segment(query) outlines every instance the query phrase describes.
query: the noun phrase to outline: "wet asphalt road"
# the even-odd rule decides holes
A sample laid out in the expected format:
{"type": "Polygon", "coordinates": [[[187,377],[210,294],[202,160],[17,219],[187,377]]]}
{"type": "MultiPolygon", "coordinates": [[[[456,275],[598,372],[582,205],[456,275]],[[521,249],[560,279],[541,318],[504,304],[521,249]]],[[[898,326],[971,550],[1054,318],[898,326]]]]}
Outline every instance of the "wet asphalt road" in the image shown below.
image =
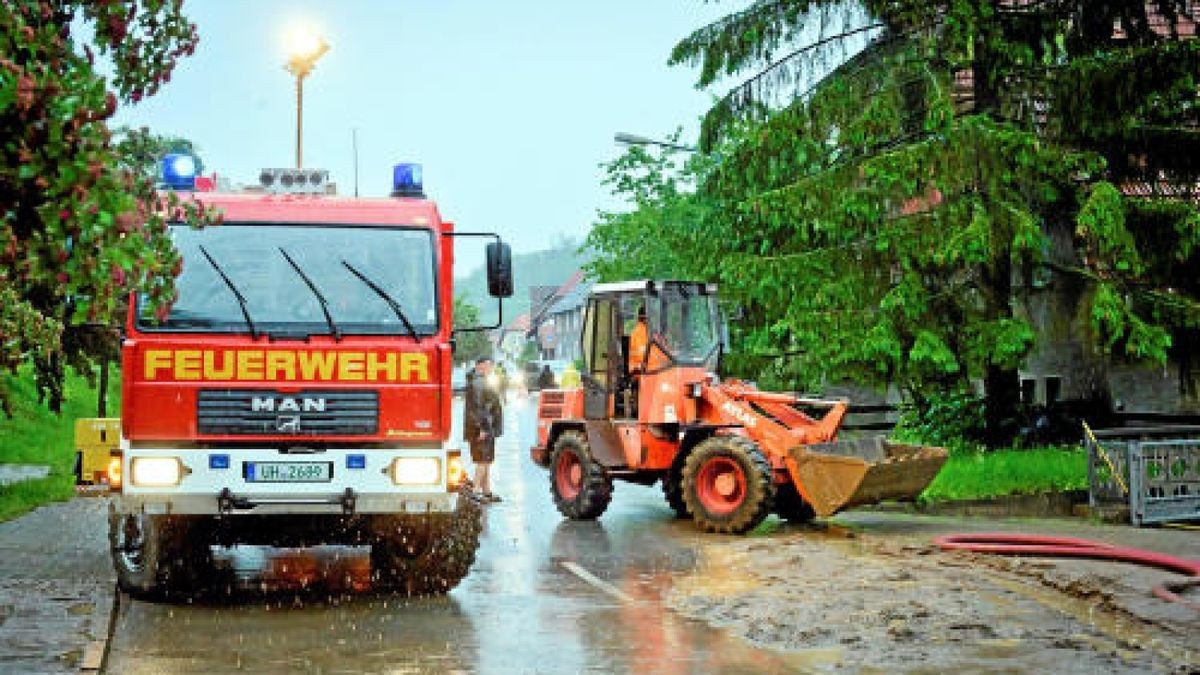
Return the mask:
{"type": "Polygon", "coordinates": [[[370,592],[367,550],[331,547],[305,552],[241,547],[219,559],[238,581],[232,593],[188,603],[158,604],[123,597],[105,670],[112,673],[314,672],[318,673],[527,672],[764,672],[794,669],[788,655],[755,648],[737,638],[669,612],[661,601],[672,577],[695,566],[694,545],[704,538],[687,522],[674,521],[658,489],[618,483],[610,510],[597,522],[564,522],[550,501],[547,473],[530,462],[527,450],[534,440],[535,399],[509,401],[505,435],[499,440],[493,481],[504,502],[486,508],[484,533],[477,560],[468,577],[446,597],[411,600],[370,592]]]}

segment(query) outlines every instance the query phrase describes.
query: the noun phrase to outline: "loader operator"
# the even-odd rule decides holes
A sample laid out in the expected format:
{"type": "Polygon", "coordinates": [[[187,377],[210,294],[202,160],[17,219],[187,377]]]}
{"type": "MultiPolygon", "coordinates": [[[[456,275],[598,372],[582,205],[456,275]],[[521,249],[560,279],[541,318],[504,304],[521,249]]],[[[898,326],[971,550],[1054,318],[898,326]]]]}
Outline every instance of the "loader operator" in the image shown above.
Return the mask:
{"type": "Polygon", "coordinates": [[[645,308],[643,306],[638,308],[637,313],[636,325],[630,333],[628,345],[628,372],[632,375],[643,371],[645,364],[645,354],[649,339],[645,308]]]}
{"type": "MultiPolygon", "coordinates": [[[[629,335],[628,348],[628,371],[632,377],[647,371],[657,371],[669,362],[661,348],[651,350],[647,357],[647,348],[651,343],[647,323],[645,307],[643,306],[637,309],[637,323],[629,335]]],[[[655,338],[660,344],[664,342],[664,338],[656,333],[655,338]]]]}

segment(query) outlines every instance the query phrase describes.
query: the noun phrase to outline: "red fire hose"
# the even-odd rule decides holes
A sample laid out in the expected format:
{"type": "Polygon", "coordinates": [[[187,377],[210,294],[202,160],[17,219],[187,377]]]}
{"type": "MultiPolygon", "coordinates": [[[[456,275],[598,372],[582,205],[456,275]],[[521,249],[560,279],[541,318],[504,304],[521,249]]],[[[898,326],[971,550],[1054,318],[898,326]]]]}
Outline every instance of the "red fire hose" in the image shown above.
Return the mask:
{"type": "Polygon", "coordinates": [[[1192,578],[1182,582],[1158,584],[1152,589],[1155,596],[1166,601],[1179,603],[1200,612],[1200,604],[1183,598],[1179,594],[1186,588],[1200,585],[1200,562],[1139,549],[1115,546],[1085,539],[1021,534],[991,533],[976,534],[955,534],[936,537],[933,542],[944,550],[963,550],[985,553],[1087,558],[1126,562],[1159,568],[1187,575],[1192,578]]]}

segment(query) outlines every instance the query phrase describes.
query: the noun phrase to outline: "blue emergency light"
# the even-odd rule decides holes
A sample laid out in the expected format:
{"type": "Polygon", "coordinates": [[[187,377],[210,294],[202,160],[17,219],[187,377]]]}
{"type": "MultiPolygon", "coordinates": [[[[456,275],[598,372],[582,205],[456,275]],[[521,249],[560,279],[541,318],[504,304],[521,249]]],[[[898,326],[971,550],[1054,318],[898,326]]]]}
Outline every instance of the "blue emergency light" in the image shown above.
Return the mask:
{"type": "Polygon", "coordinates": [[[177,190],[191,190],[195,188],[196,175],[198,171],[198,163],[195,157],[186,153],[169,153],[164,156],[161,163],[161,176],[163,185],[168,189],[177,190]]]}
{"type": "Polygon", "coordinates": [[[392,196],[401,197],[424,197],[422,177],[422,165],[415,163],[399,163],[394,166],[393,173],[393,187],[392,196]]]}

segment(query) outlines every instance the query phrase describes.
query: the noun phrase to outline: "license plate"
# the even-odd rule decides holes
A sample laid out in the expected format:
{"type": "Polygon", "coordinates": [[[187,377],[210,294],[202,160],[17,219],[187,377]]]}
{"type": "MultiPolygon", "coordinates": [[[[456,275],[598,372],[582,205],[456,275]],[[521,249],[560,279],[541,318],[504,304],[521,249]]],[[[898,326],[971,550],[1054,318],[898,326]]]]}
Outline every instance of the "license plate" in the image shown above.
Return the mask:
{"type": "Polygon", "coordinates": [[[246,462],[245,467],[245,477],[247,482],[290,483],[326,482],[332,481],[332,463],[328,462],[246,462]]]}

